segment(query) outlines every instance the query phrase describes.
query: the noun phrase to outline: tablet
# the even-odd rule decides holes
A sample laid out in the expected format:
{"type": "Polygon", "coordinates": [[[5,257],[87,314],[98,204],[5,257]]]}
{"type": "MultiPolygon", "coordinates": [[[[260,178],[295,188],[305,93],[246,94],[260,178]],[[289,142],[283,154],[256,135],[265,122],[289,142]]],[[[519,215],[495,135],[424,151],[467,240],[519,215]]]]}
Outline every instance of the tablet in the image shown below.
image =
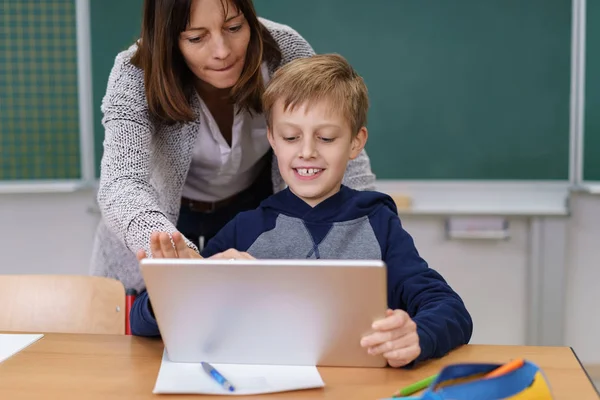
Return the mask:
{"type": "Polygon", "coordinates": [[[371,356],[360,345],[361,336],[371,332],[372,322],[384,317],[387,306],[386,267],[382,260],[222,260],[200,259],[144,259],[139,263],[153,309],[169,359],[175,362],[202,362],[249,364],[303,365],[357,367],[385,367],[387,363],[383,356],[371,356]]]}

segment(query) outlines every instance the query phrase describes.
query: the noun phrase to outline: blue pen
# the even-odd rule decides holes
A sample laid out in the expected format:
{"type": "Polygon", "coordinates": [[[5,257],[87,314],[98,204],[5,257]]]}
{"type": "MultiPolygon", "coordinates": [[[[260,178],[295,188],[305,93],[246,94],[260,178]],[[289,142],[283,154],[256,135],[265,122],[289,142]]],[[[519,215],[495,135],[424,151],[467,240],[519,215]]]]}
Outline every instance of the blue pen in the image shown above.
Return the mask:
{"type": "Polygon", "coordinates": [[[232,384],[222,375],[214,368],[208,363],[205,362],[201,362],[203,369],[217,382],[227,390],[231,392],[235,391],[235,390],[232,384]]]}

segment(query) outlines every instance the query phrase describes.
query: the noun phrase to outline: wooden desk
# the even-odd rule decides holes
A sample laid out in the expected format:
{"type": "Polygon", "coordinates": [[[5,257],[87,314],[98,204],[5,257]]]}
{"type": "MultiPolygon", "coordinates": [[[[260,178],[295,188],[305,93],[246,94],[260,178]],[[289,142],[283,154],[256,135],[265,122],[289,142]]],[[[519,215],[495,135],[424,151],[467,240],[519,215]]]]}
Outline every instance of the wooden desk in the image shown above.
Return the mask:
{"type": "MultiPolygon", "coordinates": [[[[159,368],[163,349],[162,341],[128,336],[102,335],[46,334],[42,339],[0,364],[0,399],[148,399],[179,399],[192,397],[224,400],[222,396],[152,395],[152,392],[159,368]]],[[[392,395],[398,388],[438,372],[443,365],[458,362],[503,362],[516,357],[523,357],[537,363],[546,373],[557,399],[599,399],[598,395],[570,347],[538,347],[469,345],[456,350],[445,358],[427,363],[414,370],[341,368],[319,368],[326,384],[326,388],[259,396],[268,400],[281,399],[346,399],[374,400],[392,395]]]]}

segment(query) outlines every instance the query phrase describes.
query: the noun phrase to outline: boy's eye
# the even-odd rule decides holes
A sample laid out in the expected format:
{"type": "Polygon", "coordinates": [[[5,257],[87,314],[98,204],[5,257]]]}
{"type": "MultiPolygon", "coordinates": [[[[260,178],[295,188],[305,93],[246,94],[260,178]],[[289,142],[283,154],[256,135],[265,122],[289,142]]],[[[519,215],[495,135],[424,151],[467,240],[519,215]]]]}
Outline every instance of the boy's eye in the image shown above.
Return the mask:
{"type": "Polygon", "coordinates": [[[288,142],[292,142],[297,139],[297,136],[285,136],[284,135],[283,140],[288,142]]]}
{"type": "Polygon", "coordinates": [[[238,32],[241,29],[242,25],[240,24],[238,25],[232,26],[227,28],[228,31],[232,33],[238,32]]]}
{"type": "Polygon", "coordinates": [[[320,137],[321,140],[326,143],[330,143],[334,141],[336,139],[334,138],[330,138],[320,137]]]}

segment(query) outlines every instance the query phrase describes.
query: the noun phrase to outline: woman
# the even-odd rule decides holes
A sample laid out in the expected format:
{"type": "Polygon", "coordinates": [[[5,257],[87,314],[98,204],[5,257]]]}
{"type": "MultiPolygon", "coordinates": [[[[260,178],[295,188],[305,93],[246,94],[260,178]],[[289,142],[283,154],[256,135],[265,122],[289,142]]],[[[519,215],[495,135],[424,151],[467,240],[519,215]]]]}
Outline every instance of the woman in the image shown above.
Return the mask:
{"type": "MultiPolygon", "coordinates": [[[[144,287],[135,254],[141,250],[148,253],[152,232],[181,232],[191,250],[196,251],[238,212],[256,208],[263,199],[282,188],[283,182],[271,153],[266,134],[266,124],[261,108],[260,98],[265,85],[277,68],[293,59],[314,54],[310,45],[292,28],[257,17],[251,0],[145,0],[141,39],[127,50],[117,55],[102,105],[105,136],[98,200],[102,216],[96,235],[92,259],[92,274],[120,279],[126,287],[139,290],[144,287]]],[[[359,190],[375,188],[368,156],[364,153],[347,167],[344,184],[359,190]]]]}

